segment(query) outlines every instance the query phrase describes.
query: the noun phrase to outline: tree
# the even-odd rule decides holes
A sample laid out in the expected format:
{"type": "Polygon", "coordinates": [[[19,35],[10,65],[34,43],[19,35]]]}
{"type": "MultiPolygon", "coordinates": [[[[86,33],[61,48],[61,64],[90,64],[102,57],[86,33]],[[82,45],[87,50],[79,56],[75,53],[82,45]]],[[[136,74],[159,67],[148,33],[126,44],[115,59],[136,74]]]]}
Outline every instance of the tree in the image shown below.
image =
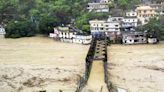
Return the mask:
{"type": "Polygon", "coordinates": [[[1,21],[0,25],[2,22],[6,22],[10,20],[15,17],[16,8],[17,4],[16,5],[17,1],[18,0],[6,0],[8,1],[4,0],[0,0],[0,23],[1,21]]]}
{"type": "MultiPolygon", "coordinates": [[[[148,33],[149,34],[157,36],[159,39],[164,40],[164,26],[161,24],[159,19],[155,18],[152,19],[148,22],[149,23],[138,29],[140,31],[147,31],[148,33]]],[[[149,35],[148,34],[148,36],[149,36],[149,35]]]]}
{"type": "Polygon", "coordinates": [[[78,20],[76,22],[79,28],[85,31],[89,30],[89,25],[88,20],[92,18],[94,16],[97,18],[104,17],[103,14],[98,14],[94,15],[92,12],[92,14],[88,14],[86,8],[86,6],[89,0],[6,0],[2,0],[0,1],[0,18],[4,20],[4,16],[1,16],[2,15],[6,14],[10,14],[10,13],[14,14],[12,18],[6,18],[7,20],[6,25],[7,23],[7,28],[6,26],[7,32],[6,37],[9,37],[16,38],[34,35],[35,33],[48,34],[53,31],[53,27],[70,24],[72,19],[78,20]],[[28,31],[28,30],[32,30],[33,31],[28,31]]]}
{"type": "Polygon", "coordinates": [[[117,3],[119,7],[123,9],[124,10],[128,8],[129,7],[128,4],[128,0],[118,0],[118,3],[117,3]]]}
{"type": "Polygon", "coordinates": [[[9,38],[13,38],[28,37],[36,35],[35,34],[35,30],[33,28],[33,23],[29,22],[31,21],[25,20],[21,20],[19,21],[10,21],[7,26],[6,29],[6,33],[5,37],[7,38],[11,37],[9,38]]]}

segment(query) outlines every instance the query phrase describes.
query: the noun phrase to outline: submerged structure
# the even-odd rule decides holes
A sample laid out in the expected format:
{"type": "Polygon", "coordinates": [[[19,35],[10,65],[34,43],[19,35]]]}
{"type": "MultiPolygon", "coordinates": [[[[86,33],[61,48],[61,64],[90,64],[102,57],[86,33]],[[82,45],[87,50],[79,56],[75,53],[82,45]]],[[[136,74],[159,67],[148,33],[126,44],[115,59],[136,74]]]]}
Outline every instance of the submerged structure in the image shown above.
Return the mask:
{"type": "Polygon", "coordinates": [[[142,32],[138,32],[134,31],[135,32],[125,32],[121,35],[123,36],[122,39],[123,44],[142,44],[147,43],[146,35],[142,32]]]}
{"type": "Polygon", "coordinates": [[[64,42],[74,43],[83,44],[90,44],[92,39],[92,36],[90,35],[86,35],[88,34],[81,33],[76,29],[69,27],[57,27],[55,28],[54,29],[54,33],[50,33],[50,37],[55,39],[56,40],[64,42]]]}
{"type": "Polygon", "coordinates": [[[107,50],[107,42],[105,33],[100,33],[102,34],[95,35],[93,39],[87,55],[86,58],[86,67],[84,76],[79,82],[76,92],[126,92],[125,90],[119,89],[113,86],[109,79],[108,68],[107,50]]]}

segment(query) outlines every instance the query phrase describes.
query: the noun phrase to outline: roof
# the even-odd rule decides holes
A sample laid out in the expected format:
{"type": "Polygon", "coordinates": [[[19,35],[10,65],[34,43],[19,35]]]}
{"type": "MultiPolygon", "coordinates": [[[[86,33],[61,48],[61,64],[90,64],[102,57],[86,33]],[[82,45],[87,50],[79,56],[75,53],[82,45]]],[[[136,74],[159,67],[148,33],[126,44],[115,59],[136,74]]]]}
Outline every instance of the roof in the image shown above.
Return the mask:
{"type": "Polygon", "coordinates": [[[152,10],[153,8],[149,6],[140,6],[135,9],[137,10],[152,10]]]}
{"type": "Polygon", "coordinates": [[[124,18],[128,19],[129,18],[138,18],[135,16],[125,16],[124,18]]]}
{"type": "Polygon", "coordinates": [[[69,27],[60,27],[62,26],[58,27],[57,26],[57,30],[63,32],[75,32],[77,31],[69,27]]]}
{"type": "Polygon", "coordinates": [[[90,20],[89,23],[97,22],[98,23],[104,23],[106,21],[104,20],[100,20],[94,19],[96,20],[90,20]]]}
{"type": "Polygon", "coordinates": [[[121,9],[111,9],[110,14],[111,12],[112,17],[122,17],[123,15],[123,10],[121,9]]]}

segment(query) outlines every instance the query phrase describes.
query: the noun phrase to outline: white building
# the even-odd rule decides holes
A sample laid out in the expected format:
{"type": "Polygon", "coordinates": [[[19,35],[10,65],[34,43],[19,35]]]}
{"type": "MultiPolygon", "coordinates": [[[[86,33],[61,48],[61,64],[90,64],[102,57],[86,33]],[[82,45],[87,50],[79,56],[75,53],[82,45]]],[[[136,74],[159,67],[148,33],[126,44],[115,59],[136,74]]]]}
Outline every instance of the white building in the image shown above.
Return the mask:
{"type": "Polygon", "coordinates": [[[105,32],[106,33],[111,32],[109,33],[114,32],[120,33],[120,25],[121,27],[120,22],[116,21],[111,21],[97,20],[91,20],[90,22],[89,20],[91,33],[93,35],[100,32],[105,32]]]}
{"type": "Polygon", "coordinates": [[[93,11],[98,12],[109,12],[109,9],[107,4],[103,3],[88,3],[88,7],[86,8],[90,11],[89,12],[93,11]]]}
{"type": "Polygon", "coordinates": [[[107,21],[103,20],[91,20],[89,21],[90,25],[90,28],[91,34],[101,32],[105,32],[104,27],[104,23],[107,21]]]}
{"type": "Polygon", "coordinates": [[[147,43],[147,40],[145,35],[143,34],[145,33],[139,32],[125,32],[127,33],[123,33],[122,36],[122,40],[123,44],[142,44],[147,43]]]}
{"type": "Polygon", "coordinates": [[[92,37],[91,35],[82,35],[78,34],[74,36],[76,37],[73,38],[73,43],[83,44],[87,44],[91,43],[92,37]]]}
{"type": "Polygon", "coordinates": [[[138,25],[138,18],[136,17],[125,17],[122,22],[122,26],[123,28],[132,27],[137,27],[138,25]]]}
{"type": "Polygon", "coordinates": [[[6,33],[4,28],[0,26],[0,38],[4,38],[4,37],[6,33]]]}
{"type": "Polygon", "coordinates": [[[85,44],[89,44],[91,42],[92,38],[92,36],[90,35],[86,35],[80,34],[76,31],[73,29],[69,27],[56,27],[58,28],[54,28],[54,33],[50,33],[49,37],[50,35],[50,37],[56,39],[54,40],[58,40],[64,42],[74,43],[85,44]]]}
{"type": "Polygon", "coordinates": [[[120,27],[121,27],[120,23],[115,21],[116,22],[114,22],[108,21],[110,22],[105,22],[104,24],[104,28],[105,32],[113,32],[114,33],[115,32],[119,34],[120,32],[120,27]]]}
{"type": "Polygon", "coordinates": [[[88,7],[86,8],[90,11],[89,12],[93,11],[98,12],[109,12],[109,6],[110,0],[92,0],[91,3],[88,3],[88,7]]]}
{"type": "Polygon", "coordinates": [[[110,3],[111,0],[96,0],[99,1],[101,3],[110,3]]]}
{"type": "Polygon", "coordinates": [[[129,17],[137,17],[137,12],[133,11],[128,11],[127,13],[126,11],[126,16],[129,17]]]}
{"type": "Polygon", "coordinates": [[[108,16],[110,17],[106,20],[109,22],[122,22],[124,18],[125,17],[114,17],[108,16]]]}

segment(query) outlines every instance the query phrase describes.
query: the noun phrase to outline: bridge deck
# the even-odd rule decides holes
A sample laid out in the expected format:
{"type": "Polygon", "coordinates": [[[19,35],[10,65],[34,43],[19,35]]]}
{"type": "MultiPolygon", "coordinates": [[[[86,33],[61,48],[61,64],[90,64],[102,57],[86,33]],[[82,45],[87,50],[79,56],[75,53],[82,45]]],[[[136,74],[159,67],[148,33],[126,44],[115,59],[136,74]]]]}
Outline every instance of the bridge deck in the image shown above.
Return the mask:
{"type": "Polygon", "coordinates": [[[99,60],[97,60],[93,62],[91,71],[90,76],[88,80],[87,84],[83,91],[84,92],[108,92],[108,90],[105,82],[104,79],[105,81],[104,77],[105,78],[104,74],[105,76],[104,71],[103,62],[99,60]]]}

